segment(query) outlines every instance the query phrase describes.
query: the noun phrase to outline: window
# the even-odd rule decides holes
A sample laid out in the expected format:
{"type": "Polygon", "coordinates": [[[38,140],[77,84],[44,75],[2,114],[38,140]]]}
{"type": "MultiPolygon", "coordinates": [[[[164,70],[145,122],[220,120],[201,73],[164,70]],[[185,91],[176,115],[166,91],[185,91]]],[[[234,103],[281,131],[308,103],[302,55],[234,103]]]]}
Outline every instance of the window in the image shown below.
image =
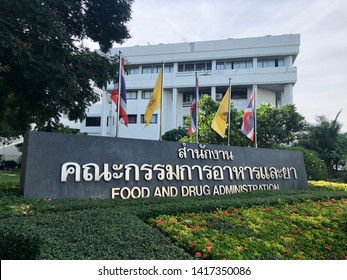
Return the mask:
{"type": "Polygon", "coordinates": [[[162,67],[163,66],[153,66],[152,69],[152,73],[159,73],[162,67]]]}
{"type": "Polygon", "coordinates": [[[267,59],[259,60],[258,63],[258,67],[260,68],[277,67],[283,67],[284,65],[284,59],[282,58],[278,58],[280,59],[267,59]]]}
{"type": "Polygon", "coordinates": [[[246,61],[236,61],[234,62],[233,63],[233,69],[243,69],[247,68],[247,66],[246,61]]]}
{"type": "Polygon", "coordinates": [[[224,70],[225,69],[224,62],[217,62],[216,65],[216,70],[224,70]]]}
{"type": "Polygon", "coordinates": [[[141,99],[150,99],[151,98],[152,92],[150,91],[142,91],[141,95],[141,99]]]}
{"type": "Polygon", "coordinates": [[[127,100],[136,100],[137,98],[137,91],[128,91],[127,90],[126,95],[127,100]]]}
{"type": "Polygon", "coordinates": [[[183,102],[192,102],[193,96],[193,94],[184,94],[183,97],[183,102]]]}
{"type": "Polygon", "coordinates": [[[128,123],[131,124],[136,124],[137,122],[137,115],[135,114],[128,114],[128,123]]]}
{"type": "Polygon", "coordinates": [[[222,70],[239,69],[253,68],[253,64],[252,60],[244,60],[240,61],[221,61],[217,62],[216,66],[216,70],[222,70]]]}
{"type": "Polygon", "coordinates": [[[194,71],[194,64],[192,63],[188,64],[185,64],[185,70],[186,72],[193,71],[194,71]]]}
{"type": "Polygon", "coordinates": [[[162,67],[162,65],[147,65],[142,67],[142,74],[146,74],[159,73],[162,67]]]}
{"type": "Polygon", "coordinates": [[[140,72],[139,71],[139,67],[135,66],[137,67],[133,66],[135,67],[131,67],[130,70],[128,74],[132,75],[135,74],[139,74],[140,72]]]}
{"type": "Polygon", "coordinates": [[[247,90],[242,90],[243,89],[239,90],[231,90],[231,99],[247,99],[247,90]]]}
{"type": "Polygon", "coordinates": [[[165,63],[164,68],[164,72],[167,73],[173,73],[174,71],[174,66],[171,64],[166,65],[165,63]]]}
{"type": "Polygon", "coordinates": [[[253,68],[253,61],[252,61],[248,60],[250,61],[246,61],[246,68],[253,68]]]}
{"type": "Polygon", "coordinates": [[[185,72],[202,71],[211,70],[212,68],[212,63],[210,62],[196,62],[198,63],[188,62],[190,63],[186,63],[178,64],[178,72],[185,72]]]}
{"type": "Polygon", "coordinates": [[[142,69],[142,74],[151,74],[152,72],[152,66],[143,66],[142,69]]]}
{"type": "Polygon", "coordinates": [[[281,59],[277,59],[277,66],[275,67],[283,67],[284,65],[284,59],[283,58],[281,59]]]}
{"type": "Polygon", "coordinates": [[[205,70],[206,64],[204,63],[197,63],[196,66],[196,71],[200,71],[205,70]]]}
{"type": "Polygon", "coordinates": [[[269,60],[264,60],[263,63],[263,67],[275,67],[275,60],[273,59],[267,59],[269,60]]]}
{"type": "Polygon", "coordinates": [[[184,93],[183,96],[183,100],[182,105],[183,107],[187,107],[191,106],[193,99],[193,94],[188,93],[184,93]]]}
{"type": "Polygon", "coordinates": [[[86,126],[89,127],[99,127],[101,124],[101,117],[87,117],[86,120],[86,126]]]}
{"type": "Polygon", "coordinates": [[[226,70],[231,69],[232,69],[232,62],[231,61],[227,61],[225,64],[225,68],[226,70]]]}
{"type": "MultiPolygon", "coordinates": [[[[150,119],[150,124],[154,124],[157,123],[157,114],[153,114],[151,120],[150,119]]],[[[146,120],[144,118],[144,114],[141,114],[141,123],[145,124],[146,122],[146,120]]]]}

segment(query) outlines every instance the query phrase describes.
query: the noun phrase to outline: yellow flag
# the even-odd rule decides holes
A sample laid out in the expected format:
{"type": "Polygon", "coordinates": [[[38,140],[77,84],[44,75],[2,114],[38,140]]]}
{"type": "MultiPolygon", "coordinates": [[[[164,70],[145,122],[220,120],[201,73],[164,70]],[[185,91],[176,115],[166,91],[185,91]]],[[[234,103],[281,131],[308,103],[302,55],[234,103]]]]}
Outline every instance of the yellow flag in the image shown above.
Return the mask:
{"type": "Polygon", "coordinates": [[[155,86],[153,90],[152,95],[149,101],[144,115],[144,119],[146,120],[146,124],[145,127],[147,127],[148,126],[150,122],[154,111],[160,108],[161,104],[162,92],[162,68],[158,76],[155,86]]]}
{"type": "Polygon", "coordinates": [[[216,132],[223,138],[225,137],[226,125],[229,109],[230,92],[228,87],[228,89],[225,95],[222,100],[215,116],[211,124],[211,128],[216,132]]]}

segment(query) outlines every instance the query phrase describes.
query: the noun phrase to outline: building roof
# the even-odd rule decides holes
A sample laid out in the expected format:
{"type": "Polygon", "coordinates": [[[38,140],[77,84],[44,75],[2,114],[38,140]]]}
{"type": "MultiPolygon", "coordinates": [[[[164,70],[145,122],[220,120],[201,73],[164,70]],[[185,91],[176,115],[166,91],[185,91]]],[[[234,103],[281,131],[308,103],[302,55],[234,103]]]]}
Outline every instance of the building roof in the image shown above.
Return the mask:
{"type": "Polygon", "coordinates": [[[292,55],[294,61],[299,53],[300,39],[300,34],[287,34],[283,35],[256,37],[235,39],[231,38],[220,40],[176,43],[138,46],[114,48],[110,51],[112,56],[121,51],[127,59],[129,63],[135,64],[158,63],[164,62],[197,61],[203,59],[224,59],[227,57],[231,59],[235,58],[260,57],[272,57],[288,55],[292,55]]]}

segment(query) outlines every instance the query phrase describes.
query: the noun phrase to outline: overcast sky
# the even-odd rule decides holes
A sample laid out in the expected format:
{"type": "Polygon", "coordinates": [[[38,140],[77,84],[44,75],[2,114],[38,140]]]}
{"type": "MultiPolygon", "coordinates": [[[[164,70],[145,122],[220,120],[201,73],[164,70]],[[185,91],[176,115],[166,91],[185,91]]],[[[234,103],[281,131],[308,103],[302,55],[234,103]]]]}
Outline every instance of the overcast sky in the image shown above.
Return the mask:
{"type": "Polygon", "coordinates": [[[300,52],[294,64],[297,66],[298,76],[297,82],[294,87],[294,101],[299,112],[312,124],[316,124],[315,115],[325,115],[331,121],[342,108],[342,112],[338,119],[343,125],[342,131],[347,132],[347,0],[341,0],[135,0],[132,9],[132,19],[128,24],[132,38],[127,40],[122,46],[128,46],[167,43],[189,42],[233,38],[259,37],[267,35],[300,34],[301,38],[300,52]]]}

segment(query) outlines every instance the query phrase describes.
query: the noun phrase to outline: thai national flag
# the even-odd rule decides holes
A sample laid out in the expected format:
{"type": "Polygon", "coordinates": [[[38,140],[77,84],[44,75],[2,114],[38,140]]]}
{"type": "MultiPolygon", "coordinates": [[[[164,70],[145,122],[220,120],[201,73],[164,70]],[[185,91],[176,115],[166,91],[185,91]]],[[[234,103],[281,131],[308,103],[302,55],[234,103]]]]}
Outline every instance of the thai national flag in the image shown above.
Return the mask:
{"type": "MultiPolygon", "coordinates": [[[[120,100],[120,111],[119,118],[122,118],[125,126],[128,126],[127,106],[126,93],[126,88],[124,76],[124,59],[122,56],[121,63],[121,70],[119,74],[121,75],[121,84],[120,91],[121,89],[120,100]]],[[[116,105],[116,112],[118,109],[118,103],[119,83],[119,77],[118,75],[117,81],[114,86],[114,88],[111,93],[111,98],[114,102],[116,105]]]]}
{"type": "Polygon", "coordinates": [[[244,114],[242,118],[243,122],[242,124],[241,131],[244,135],[252,141],[254,141],[254,136],[255,120],[255,116],[254,112],[255,108],[254,99],[254,87],[252,93],[252,94],[247,107],[244,114]]]}
{"type": "Polygon", "coordinates": [[[189,136],[197,131],[197,127],[198,109],[199,91],[199,87],[198,78],[196,75],[196,87],[193,101],[190,109],[191,119],[189,128],[188,133],[189,136]]]}

